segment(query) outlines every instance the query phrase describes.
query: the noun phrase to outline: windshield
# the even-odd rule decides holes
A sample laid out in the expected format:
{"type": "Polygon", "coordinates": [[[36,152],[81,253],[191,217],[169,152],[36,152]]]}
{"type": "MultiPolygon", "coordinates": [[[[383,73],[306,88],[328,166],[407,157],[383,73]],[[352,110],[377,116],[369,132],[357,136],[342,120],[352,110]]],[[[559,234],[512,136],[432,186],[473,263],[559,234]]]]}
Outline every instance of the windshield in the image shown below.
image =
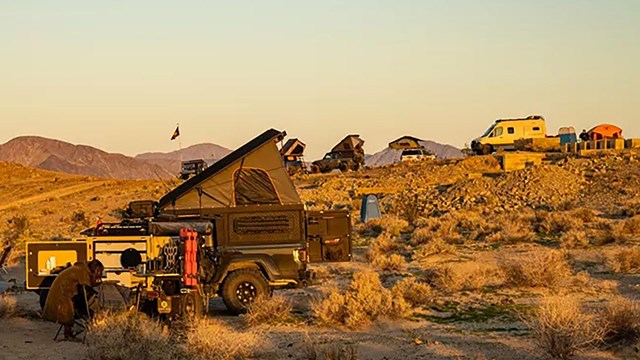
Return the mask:
{"type": "Polygon", "coordinates": [[[481,137],[485,137],[489,135],[493,130],[495,128],[496,124],[492,124],[483,134],[481,137]]]}

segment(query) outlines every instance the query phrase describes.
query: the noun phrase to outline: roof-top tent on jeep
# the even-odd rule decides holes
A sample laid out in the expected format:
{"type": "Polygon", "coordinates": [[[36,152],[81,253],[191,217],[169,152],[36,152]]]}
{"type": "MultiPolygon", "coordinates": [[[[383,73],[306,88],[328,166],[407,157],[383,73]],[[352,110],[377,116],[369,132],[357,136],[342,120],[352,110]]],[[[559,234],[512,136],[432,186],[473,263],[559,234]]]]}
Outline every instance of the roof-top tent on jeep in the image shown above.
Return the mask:
{"type": "Polygon", "coordinates": [[[341,171],[352,170],[358,170],[364,163],[365,156],[363,146],[365,141],[355,134],[347,135],[347,136],[332,148],[331,152],[325,154],[324,158],[313,162],[310,170],[314,173],[320,172],[325,173],[339,168],[341,171]]]}

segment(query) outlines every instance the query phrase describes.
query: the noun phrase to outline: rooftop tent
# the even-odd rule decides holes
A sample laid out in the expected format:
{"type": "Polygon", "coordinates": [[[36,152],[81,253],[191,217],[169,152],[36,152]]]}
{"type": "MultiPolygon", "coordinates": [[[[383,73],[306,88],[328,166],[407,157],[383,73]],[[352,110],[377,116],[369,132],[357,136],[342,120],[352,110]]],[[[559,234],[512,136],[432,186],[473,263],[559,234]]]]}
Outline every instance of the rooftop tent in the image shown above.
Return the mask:
{"type": "Polygon", "coordinates": [[[296,138],[288,140],[281,149],[280,151],[283,156],[303,156],[306,145],[296,138]]]}
{"type": "Polygon", "coordinates": [[[622,138],[622,129],[614,125],[608,124],[601,124],[591,129],[588,133],[591,140],[598,140],[610,138],[622,138]]]}
{"type": "Polygon", "coordinates": [[[238,206],[249,205],[300,204],[300,199],[285,167],[276,143],[281,141],[287,134],[271,128],[263,133],[179,186],[160,199],[159,204],[159,210],[164,211],[238,206]]]}
{"type": "Polygon", "coordinates": [[[332,150],[332,152],[336,152],[349,151],[356,149],[361,150],[364,142],[358,135],[353,134],[346,137],[335,146],[332,150]]]}
{"type": "Polygon", "coordinates": [[[424,147],[419,143],[423,140],[410,136],[404,136],[395,140],[387,145],[392,149],[418,149],[424,147]]]}

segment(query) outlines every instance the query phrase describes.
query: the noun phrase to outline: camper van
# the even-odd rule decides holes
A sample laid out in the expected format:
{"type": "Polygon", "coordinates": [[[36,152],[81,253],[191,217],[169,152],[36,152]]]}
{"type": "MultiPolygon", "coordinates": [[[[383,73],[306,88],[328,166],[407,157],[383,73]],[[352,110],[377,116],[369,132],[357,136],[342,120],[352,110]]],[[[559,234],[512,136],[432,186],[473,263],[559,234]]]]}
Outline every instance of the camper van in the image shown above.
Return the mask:
{"type": "Polygon", "coordinates": [[[545,119],[541,116],[529,116],[529,117],[517,119],[502,119],[496,120],[482,136],[473,140],[471,144],[472,150],[478,154],[490,154],[499,149],[510,150],[515,150],[515,141],[520,139],[539,138],[546,138],[546,128],[545,119]]]}

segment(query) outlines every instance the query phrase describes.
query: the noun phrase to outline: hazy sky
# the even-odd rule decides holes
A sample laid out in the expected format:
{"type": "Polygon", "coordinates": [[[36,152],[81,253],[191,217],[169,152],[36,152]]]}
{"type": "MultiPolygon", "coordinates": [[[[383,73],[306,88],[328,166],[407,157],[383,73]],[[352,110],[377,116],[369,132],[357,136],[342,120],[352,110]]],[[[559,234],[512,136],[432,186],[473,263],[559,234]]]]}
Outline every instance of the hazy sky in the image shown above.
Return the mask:
{"type": "Polygon", "coordinates": [[[546,117],[551,134],[567,124],[579,130],[607,121],[622,126],[627,137],[640,137],[640,0],[543,0],[529,1],[507,0],[375,0],[135,1],[1,0],[0,9],[0,144],[18,135],[42,135],[131,155],[146,151],[174,150],[177,144],[168,140],[177,122],[181,122],[182,146],[211,141],[234,149],[271,126],[307,142],[308,161],[319,157],[348,133],[359,133],[365,140],[365,150],[370,154],[384,148],[389,141],[406,134],[460,146],[482,133],[495,118],[540,114],[546,117]]]}

